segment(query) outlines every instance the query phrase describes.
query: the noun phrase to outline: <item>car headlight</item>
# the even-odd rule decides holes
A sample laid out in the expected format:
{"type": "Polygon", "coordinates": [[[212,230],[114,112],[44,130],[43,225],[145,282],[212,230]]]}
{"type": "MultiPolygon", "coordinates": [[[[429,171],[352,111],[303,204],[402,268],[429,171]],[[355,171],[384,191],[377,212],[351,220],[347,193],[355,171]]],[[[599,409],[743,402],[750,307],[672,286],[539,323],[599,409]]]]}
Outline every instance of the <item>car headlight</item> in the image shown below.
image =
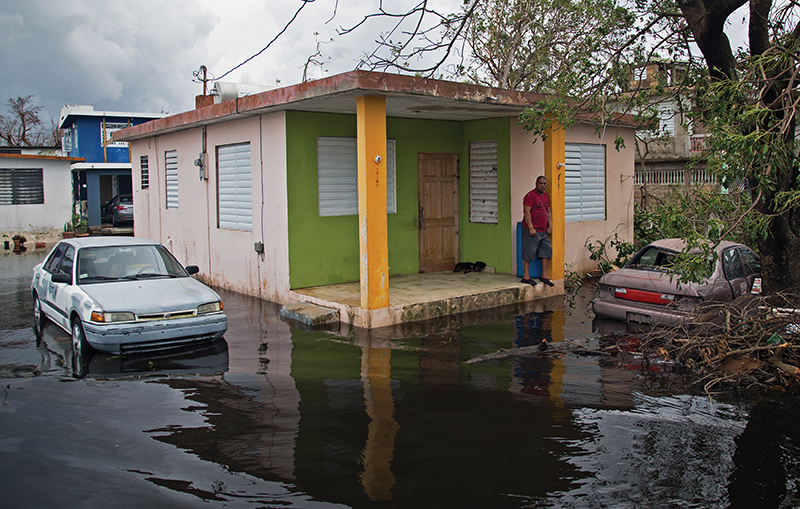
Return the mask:
{"type": "Polygon", "coordinates": [[[131,312],[109,312],[93,311],[91,315],[91,321],[101,323],[123,322],[134,321],[136,316],[131,312]]]}
{"type": "Polygon", "coordinates": [[[213,313],[222,311],[224,308],[222,301],[213,302],[201,305],[197,308],[197,314],[199,315],[213,313]]]}

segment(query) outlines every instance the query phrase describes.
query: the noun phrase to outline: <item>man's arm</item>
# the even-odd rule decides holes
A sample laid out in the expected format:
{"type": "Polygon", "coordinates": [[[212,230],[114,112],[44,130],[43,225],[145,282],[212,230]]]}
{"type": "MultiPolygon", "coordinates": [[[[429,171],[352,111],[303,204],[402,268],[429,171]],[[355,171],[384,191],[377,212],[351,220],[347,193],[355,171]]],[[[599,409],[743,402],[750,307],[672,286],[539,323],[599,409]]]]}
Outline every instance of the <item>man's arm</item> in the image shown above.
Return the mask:
{"type": "Polygon", "coordinates": [[[531,212],[532,207],[530,206],[524,205],[524,220],[527,227],[530,235],[535,235],[535,230],[532,225],[532,221],[531,212]]]}

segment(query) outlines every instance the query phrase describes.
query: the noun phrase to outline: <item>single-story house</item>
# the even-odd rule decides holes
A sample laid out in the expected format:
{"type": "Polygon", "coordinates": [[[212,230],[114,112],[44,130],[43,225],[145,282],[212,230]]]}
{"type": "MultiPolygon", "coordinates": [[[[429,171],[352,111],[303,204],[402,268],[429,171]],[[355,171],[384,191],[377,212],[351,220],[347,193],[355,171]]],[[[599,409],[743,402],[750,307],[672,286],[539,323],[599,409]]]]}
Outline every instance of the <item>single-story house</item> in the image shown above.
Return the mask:
{"type": "Polygon", "coordinates": [[[23,234],[30,242],[40,237],[52,240],[60,235],[66,222],[72,222],[71,164],[83,161],[83,158],[48,155],[18,154],[0,152],[0,232],[11,237],[17,234],[23,234]]]}
{"type": "Polygon", "coordinates": [[[622,239],[632,239],[634,150],[634,127],[621,124],[599,132],[593,123],[578,124],[565,131],[555,127],[546,138],[537,140],[518,123],[518,114],[545,96],[403,75],[354,72],[258,93],[130,127],[114,134],[112,139],[129,142],[132,161],[135,235],[160,240],[184,262],[199,265],[203,279],[213,285],[284,304],[303,299],[294,289],[361,281],[361,309],[372,310],[389,307],[389,276],[449,270],[459,261],[482,261],[502,275],[517,273],[517,223],[522,220],[522,200],[540,174],[547,176],[554,217],[552,280],[562,280],[565,263],[580,273],[596,267],[584,245],[587,239],[603,240],[617,232],[622,239]],[[614,148],[617,136],[625,143],[619,150],[614,148]]]}

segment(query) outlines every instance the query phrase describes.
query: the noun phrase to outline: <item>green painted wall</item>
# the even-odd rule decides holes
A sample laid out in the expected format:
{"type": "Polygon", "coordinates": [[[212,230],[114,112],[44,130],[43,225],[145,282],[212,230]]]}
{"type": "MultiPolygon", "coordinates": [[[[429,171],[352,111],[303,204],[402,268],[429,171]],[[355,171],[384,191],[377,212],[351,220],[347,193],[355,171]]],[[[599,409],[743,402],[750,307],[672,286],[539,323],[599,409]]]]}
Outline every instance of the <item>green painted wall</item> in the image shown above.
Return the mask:
{"type": "MultiPolygon", "coordinates": [[[[397,212],[388,216],[388,242],[390,275],[417,273],[419,269],[418,250],[418,218],[417,153],[423,152],[459,153],[461,161],[461,258],[465,261],[482,261],[502,272],[510,272],[511,241],[507,226],[509,222],[509,169],[510,125],[508,119],[468,122],[440,121],[387,118],[387,137],[396,139],[397,187],[397,212]],[[478,225],[468,223],[468,150],[470,141],[498,138],[499,189],[499,225],[478,225]]],[[[356,116],[291,111],[286,114],[287,130],[287,166],[290,286],[294,288],[359,281],[358,216],[320,217],[318,213],[316,142],[318,136],[356,137],[356,116]]]]}
{"type": "Polygon", "coordinates": [[[495,267],[498,273],[511,273],[511,253],[512,241],[509,229],[512,214],[515,210],[510,201],[510,118],[497,118],[485,120],[465,122],[463,126],[464,138],[463,152],[466,156],[462,159],[460,188],[461,260],[471,262],[482,261],[488,265],[495,267]],[[469,143],[473,141],[494,140],[498,140],[498,224],[469,223],[469,172],[468,165],[469,143]]]}

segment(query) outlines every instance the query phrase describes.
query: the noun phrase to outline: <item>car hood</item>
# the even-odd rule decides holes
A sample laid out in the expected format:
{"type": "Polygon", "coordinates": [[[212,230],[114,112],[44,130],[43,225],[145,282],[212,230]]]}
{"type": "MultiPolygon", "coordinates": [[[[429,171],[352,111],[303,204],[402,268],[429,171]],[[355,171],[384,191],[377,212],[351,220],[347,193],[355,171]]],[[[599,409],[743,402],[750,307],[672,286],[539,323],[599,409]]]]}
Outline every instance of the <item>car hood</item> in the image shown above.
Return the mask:
{"type": "Polygon", "coordinates": [[[600,280],[600,284],[616,287],[621,287],[677,295],[700,296],[707,285],[703,283],[681,283],[678,289],[678,275],[657,271],[624,268],[604,275],[600,280]]]}
{"type": "Polygon", "coordinates": [[[193,309],[202,304],[220,300],[218,294],[202,283],[190,277],[151,279],[109,282],[81,285],[82,289],[105,311],[129,311],[139,314],[175,311],[193,309]]]}

